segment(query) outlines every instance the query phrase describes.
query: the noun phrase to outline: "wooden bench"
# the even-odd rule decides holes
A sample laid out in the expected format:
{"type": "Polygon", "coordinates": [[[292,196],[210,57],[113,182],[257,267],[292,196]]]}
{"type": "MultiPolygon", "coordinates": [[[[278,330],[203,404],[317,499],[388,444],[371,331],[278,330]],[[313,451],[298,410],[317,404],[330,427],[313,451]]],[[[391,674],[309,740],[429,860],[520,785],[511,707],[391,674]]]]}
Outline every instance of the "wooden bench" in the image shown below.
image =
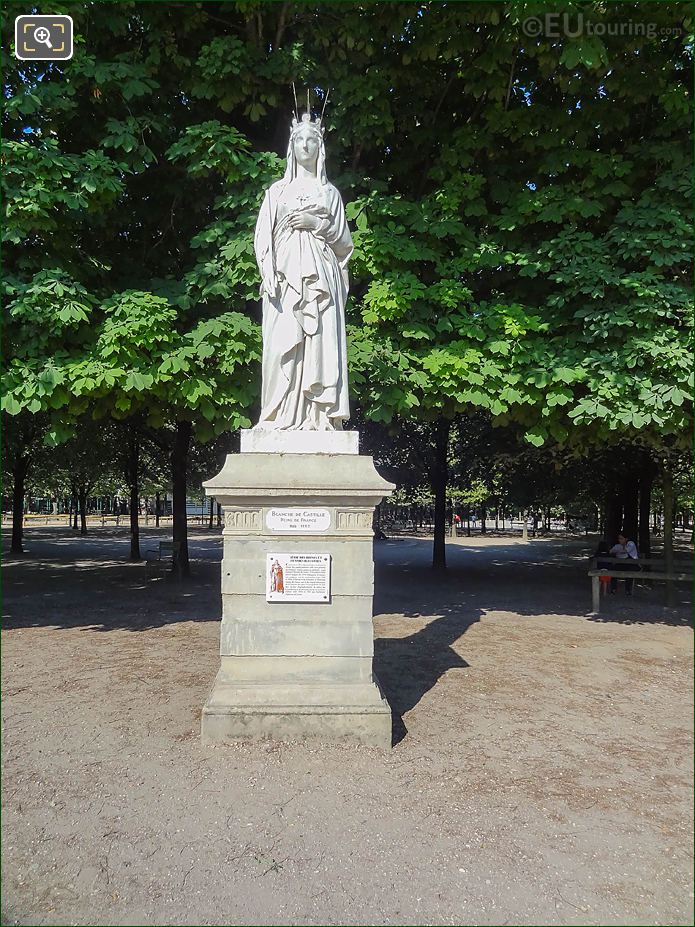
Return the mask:
{"type": "Polygon", "coordinates": [[[180,542],[161,541],[157,548],[151,548],[145,552],[146,566],[146,573],[148,580],[154,570],[158,576],[162,566],[171,565],[171,571],[175,572],[179,581],[182,579],[182,573],[179,555],[181,546],[180,542]]]}
{"type": "Polygon", "coordinates": [[[632,581],[641,585],[645,581],[656,581],[668,583],[677,582],[692,582],[692,564],[686,561],[673,562],[673,572],[665,572],[665,559],[646,558],[638,560],[627,561],[623,558],[617,558],[606,555],[591,558],[591,568],[588,573],[592,583],[592,614],[599,614],[601,601],[600,586],[600,577],[606,577],[632,581]],[[597,567],[597,560],[604,562],[610,561],[611,565],[631,562],[638,565],[639,569],[610,569],[597,567]],[[653,570],[654,566],[662,567],[662,569],[653,570]]]}

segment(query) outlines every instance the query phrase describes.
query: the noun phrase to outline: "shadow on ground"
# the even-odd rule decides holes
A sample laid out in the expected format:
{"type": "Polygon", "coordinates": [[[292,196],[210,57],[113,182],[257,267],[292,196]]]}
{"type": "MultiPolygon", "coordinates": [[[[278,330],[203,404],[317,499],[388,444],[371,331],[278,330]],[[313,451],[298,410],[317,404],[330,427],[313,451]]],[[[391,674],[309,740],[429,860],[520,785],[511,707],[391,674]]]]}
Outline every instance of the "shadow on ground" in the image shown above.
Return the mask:
{"type": "MultiPolygon", "coordinates": [[[[18,557],[4,554],[4,578],[3,625],[5,629],[29,627],[59,627],[101,631],[123,630],[140,631],[186,621],[219,621],[221,613],[219,582],[221,554],[221,532],[198,528],[188,529],[192,576],[181,582],[164,568],[149,575],[145,561],[129,562],[130,541],[127,529],[95,528],[93,533],[82,538],[63,528],[27,530],[25,555],[18,557]]],[[[159,541],[170,537],[170,529],[150,529],[141,536],[141,555],[157,549],[159,541]]],[[[3,536],[3,548],[9,538],[3,536]]]]}
{"type": "MultiPolygon", "coordinates": [[[[416,626],[408,636],[378,636],[375,642],[375,671],[394,710],[394,740],[399,741],[406,732],[400,717],[412,709],[448,670],[470,666],[452,647],[471,627],[489,614],[509,613],[514,616],[562,616],[606,622],[687,625],[690,621],[688,587],[678,586],[678,606],[669,610],[663,606],[663,587],[640,586],[630,601],[620,594],[605,604],[605,614],[591,617],[587,559],[595,547],[594,539],[539,539],[527,544],[513,539],[457,539],[447,543],[447,572],[438,575],[431,570],[431,539],[401,538],[375,542],[374,618],[387,620],[390,615],[411,619],[416,626]]],[[[221,611],[219,576],[222,547],[219,530],[190,529],[191,578],[180,583],[172,576],[148,580],[145,563],[128,563],[129,541],[127,529],[104,528],[87,537],[77,537],[66,528],[28,530],[26,556],[5,559],[4,628],[9,629],[34,627],[75,628],[105,632],[117,630],[142,631],[183,622],[219,622],[221,611]]],[[[168,530],[150,530],[142,537],[141,550],[153,549],[168,530]]]]}

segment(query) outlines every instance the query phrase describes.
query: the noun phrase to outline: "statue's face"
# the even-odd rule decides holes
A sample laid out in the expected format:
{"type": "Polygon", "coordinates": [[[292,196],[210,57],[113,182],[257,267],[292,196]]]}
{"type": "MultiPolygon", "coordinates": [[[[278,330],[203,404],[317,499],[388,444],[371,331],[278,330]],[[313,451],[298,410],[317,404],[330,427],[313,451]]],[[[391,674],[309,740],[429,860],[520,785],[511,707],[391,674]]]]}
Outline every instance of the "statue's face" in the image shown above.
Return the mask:
{"type": "Polygon", "coordinates": [[[304,168],[315,172],[319,147],[319,139],[313,129],[301,127],[295,135],[293,142],[293,150],[296,161],[304,168]]]}

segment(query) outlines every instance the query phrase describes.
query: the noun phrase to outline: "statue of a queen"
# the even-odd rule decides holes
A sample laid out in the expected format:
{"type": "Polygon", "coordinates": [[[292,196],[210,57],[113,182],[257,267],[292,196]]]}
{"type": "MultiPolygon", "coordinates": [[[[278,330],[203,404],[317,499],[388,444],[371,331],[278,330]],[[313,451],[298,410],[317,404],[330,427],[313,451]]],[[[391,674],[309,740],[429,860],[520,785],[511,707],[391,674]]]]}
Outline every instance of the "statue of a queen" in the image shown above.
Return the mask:
{"type": "Polygon", "coordinates": [[[326,430],[341,429],[349,414],[345,321],[345,305],[348,292],[347,263],[354,249],[340,194],[326,178],[324,132],[320,118],[313,122],[309,112],[292,120],[285,176],[266,191],[257,221],[254,245],[262,280],[261,291],[263,306],[262,408],[256,430],[293,429],[326,430]]]}

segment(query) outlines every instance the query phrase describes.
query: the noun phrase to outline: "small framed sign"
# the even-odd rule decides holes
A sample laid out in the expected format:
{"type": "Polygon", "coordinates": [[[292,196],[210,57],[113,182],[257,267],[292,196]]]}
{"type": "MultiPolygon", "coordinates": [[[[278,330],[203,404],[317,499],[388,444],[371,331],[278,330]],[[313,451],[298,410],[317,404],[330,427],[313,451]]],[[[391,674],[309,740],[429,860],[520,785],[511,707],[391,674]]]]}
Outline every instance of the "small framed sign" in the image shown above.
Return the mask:
{"type": "Polygon", "coordinates": [[[268,553],[266,568],[266,602],[319,602],[328,603],[330,598],[331,555],[320,553],[268,553]]]}

